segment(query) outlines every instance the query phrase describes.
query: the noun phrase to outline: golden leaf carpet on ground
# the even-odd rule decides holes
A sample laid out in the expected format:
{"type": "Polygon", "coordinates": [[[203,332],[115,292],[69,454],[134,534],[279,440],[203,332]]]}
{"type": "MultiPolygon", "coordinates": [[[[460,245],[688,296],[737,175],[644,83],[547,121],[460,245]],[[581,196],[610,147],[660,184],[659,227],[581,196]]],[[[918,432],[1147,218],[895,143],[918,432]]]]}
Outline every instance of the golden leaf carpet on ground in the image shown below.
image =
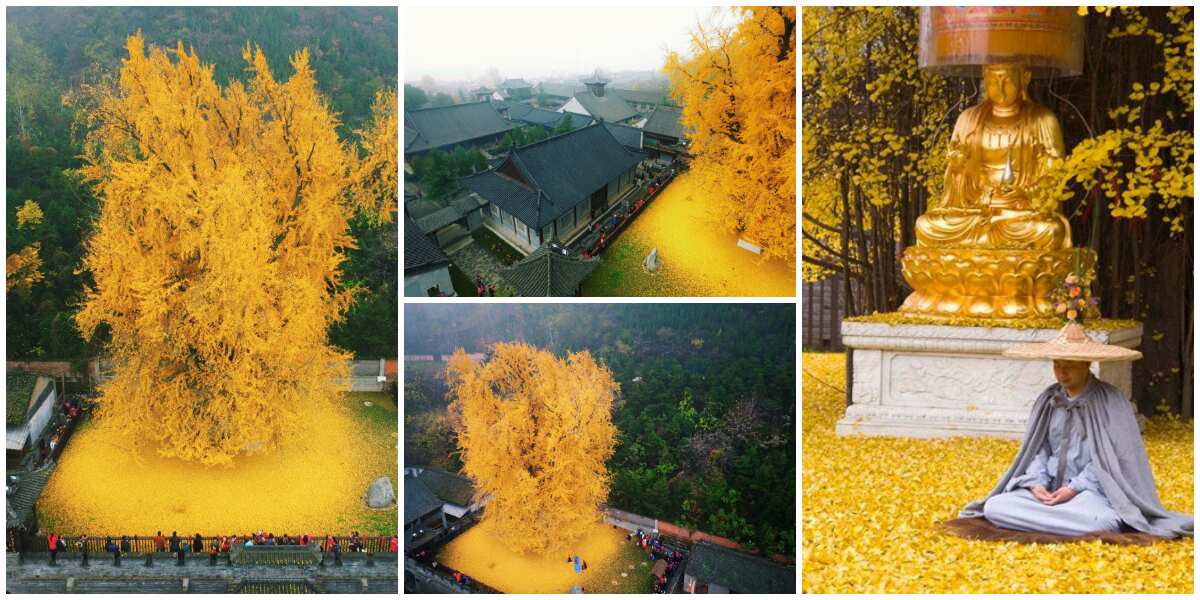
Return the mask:
{"type": "Polygon", "coordinates": [[[757,255],[737,246],[738,235],[726,231],[710,219],[705,202],[705,191],[685,172],[669,184],[616,240],[602,256],[600,265],[582,284],[584,296],[791,296],[795,294],[795,268],[780,260],[763,260],[757,255]],[[642,265],[645,258],[656,247],[663,268],[653,274],[646,272],[642,265]]]}
{"type": "Polygon", "coordinates": [[[279,535],[343,533],[356,529],[366,536],[396,533],[396,507],[377,511],[366,507],[363,497],[371,481],[383,475],[397,481],[396,409],[391,394],[350,394],[325,409],[314,411],[304,438],[271,454],[237,458],[233,467],[210,467],[164,458],[148,452],[137,458],[113,443],[105,431],[118,423],[89,422],[71,439],[38,505],[41,528],[69,534],[111,535],[153,535],[157,531],[208,535],[243,534],[261,529],[279,535]]]}
{"type": "Polygon", "coordinates": [[[580,586],[588,593],[649,593],[652,588],[648,555],[627,539],[627,531],[604,524],[598,524],[576,544],[564,551],[544,556],[521,554],[511,551],[500,542],[487,519],[445,545],[437,557],[440,562],[493,588],[508,593],[568,593],[575,586],[580,586]],[[567,562],[567,557],[577,555],[588,562],[588,569],[580,573],[574,571],[573,563],[567,562]]]}
{"type": "MultiPolygon", "coordinates": [[[[955,517],[966,502],[984,497],[1010,464],[1020,444],[1014,440],[964,438],[929,440],[874,437],[836,437],[833,425],[845,410],[844,381],[844,354],[804,353],[802,363],[803,591],[809,593],[1192,593],[1194,544],[1191,538],[1144,547],[1104,545],[1098,542],[1050,545],[1036,545],[964,540],[935,532],[934,523],[955,517]]],[[[1193,424],[1162,417],[1150,419],[1144,435],[1160,497],[1167,508],[1193,514],[1193,424]]],[[[1047,384],[1052,383],[1051,366],[1046,362],[1047,384]]]]}

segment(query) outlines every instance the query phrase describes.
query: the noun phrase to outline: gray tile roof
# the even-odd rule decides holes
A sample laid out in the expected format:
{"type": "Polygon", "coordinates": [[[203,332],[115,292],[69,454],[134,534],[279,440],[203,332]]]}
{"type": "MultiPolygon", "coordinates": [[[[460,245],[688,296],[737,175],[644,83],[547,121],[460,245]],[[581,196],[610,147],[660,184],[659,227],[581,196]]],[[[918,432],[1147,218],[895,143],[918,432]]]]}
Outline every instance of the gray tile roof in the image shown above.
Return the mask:
{"type": "Polygon", "coordinates": [[[614,93],[629,102],[634,102],[644,104],[667,105],[675,105],[671,99],[669,90],[665,89],[643,90],[631,90],[614,88],[607,91],[610,93],[614,93]]]}
{"type": "Polygon", "coordinates": [[[556,128],[563,119],[570,119],[572,130],[585,127],[591,123],[592,119],[584,115],[573,113],[564,113],[537,108],[527,107],[527,110],[518,111],[510,109],[509,119],[531,125],[538,125],[550,129],[556,128]]]}
{"type": "Polygon", "coordinates": [[[602,121],[611,122],[621,122],[639,115],[624,99],[617,95],[609,93],[599,97],[589,92],[577,92],[573,97],[585,108],[592,117],[602,121]]]}
{"type": "Polygon", "coordinates": [[[694,546],[687,563],[686,574],[696,578],[701,583],[714,583],[728,588],[731,592],[772,594],[795,593],[795,569],[760,557],[750,555],[702,541],[694,546]]]}
{"type": "Polygon", "coordinates": [[[443,503],[420,479],[405,475],[404,482],[404,516],[406,525],[429,513],[442,507],[443,503]]]}
{"type": "Polygon", "coordinates": [[[643,133],[641,129],[624,125],[612,123],[604,123],[604,127],[624,146],[627,148],[640,151],[643,147],[643,133]]]}
{"type": "Polygon", "coordinates": [[[662,106],[657,106],[651,113],[643,127],[643,131],[661,136],[672,137],[681,140],[685,137],[681,120],[682,110],[677,108],[662,106]]]}
{"type": "Polygon", "coordinates": [[[540,82],[537,87],[539,92],[550,95],[568,98],[572,97],[576,92],[586,91],[585,87],[581,85],[572,83],[556,83],[540,82]]]}
{"type": "Polygon", "coordinates": [[[640,153],[626,148],[602,124],[594,124],[574,131],[511,150],[506,160],[492,170],[462,179],[465,186],[530,226],[539,229],[573,208],[595,191],[634,167],[645,157],[640,153]],[[517,172],[521,173],[527,183],[522,183],[496,171],[506,169],[510,163],[517,172]]]}
{"type": "Polygon", "coordinates": [[[481,101],[405,112],[404,124],[405,128],[405,153],[418,152],[450,146],[489,136],[500,134],[513,129],[514,125],[506,121],[488,101],[481,101]]]}
{"type": "Polygon", "coordinates": [[[469,506],[475,493],[475,489],[472,482],[469,478],[456,474],[437,469],[433,469],[422,467],[422,471],[418,478],[432,493],[443,501],[463,507],[469,506]]]}
{"type": "Polygon", "coordinates": [[[410,217],[406,214],[404,218],[404,267],[406,272],[413,270],[424,270],[449,264],[449,259],[434,241],[430,239],[410,217]]]}
{"type": "Polygon", "coordinates": [[[534,107],[524,104],[518,104],[507,106],[508,110],[507,118],[511,121],[520,120],[531,111],[535,110],[534,107]]]}
{"type": "Polygon", "coordinates": [[[598,259],[583,260],[566,256],[542,246],[525,258],[508,268],[500,270],[501,274],[517,291],[521,296],[532,297],[561,296],[573,296],[577,287],[598,264],[598,259]]]}

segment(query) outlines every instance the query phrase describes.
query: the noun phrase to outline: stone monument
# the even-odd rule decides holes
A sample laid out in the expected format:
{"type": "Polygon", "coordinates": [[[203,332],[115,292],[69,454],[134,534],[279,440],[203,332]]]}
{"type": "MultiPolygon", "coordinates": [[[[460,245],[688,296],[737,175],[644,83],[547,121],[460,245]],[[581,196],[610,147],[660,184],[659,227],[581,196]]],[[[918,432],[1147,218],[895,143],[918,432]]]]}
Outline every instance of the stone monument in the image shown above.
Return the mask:
{"type": "MultiPolygon", "coordinates": [[[[949,140],[943,193],[915,223],[916,245],[906,249],[901,261],[903,277],[913,290],[899,310],[921,324],[900,325],[842,322],[843,342],[853,353],[848,381],[851,404],[837,426],[837,432],[928,437],[963,435],[1020,436],[1033,400],[1053,380],[1046,362],[1004,358],[999,353],[1013,344],[1053,340],[1059,328],[1012,327],[1022,321],[1057,316],[1051,293],[1073,274],[1084,279],[1095,270],[1096,256],[1090,249],[1073,247],[1070,224],[1056,207],[1037,202],[1039,186],[1054,162],[1067,154],[1056,115],[1030,98],[1028,87],[1034,77],[1077,75],[1082,67],[1083,19],[1070,7],[924,7],[921,12],[920,67],[949,75],[978,77],[982,79],[980,103],[959,114],[949,140]],[[985,321],[986,327],[954,327],[955,320],[985,321]]],[[[1140,344],[1141,326],[1091,335],[1099,341],[1133,348],[1140,344]]],[[[1130,362],[1107,364],[1097,374],[1130,394],[1130,362]]],[[[1081,316],[1099,316],[1091,305],[1081,316]]]]}

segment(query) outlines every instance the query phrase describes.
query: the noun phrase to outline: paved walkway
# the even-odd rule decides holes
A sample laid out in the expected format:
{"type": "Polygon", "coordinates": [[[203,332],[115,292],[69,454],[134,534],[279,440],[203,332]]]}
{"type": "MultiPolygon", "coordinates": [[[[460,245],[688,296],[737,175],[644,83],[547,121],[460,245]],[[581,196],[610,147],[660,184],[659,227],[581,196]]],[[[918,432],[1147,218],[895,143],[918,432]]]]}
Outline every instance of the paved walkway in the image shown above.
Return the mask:
{"type": "Polygon", "coordinates": [[[461,248],[450,255],[452,262],[460,269],[474,282],[476,276],[481,276],[487,285],[495,285],[497,296],[515,296],[515,291],[500,274],[500,270],[505,267],[491,253],[477,243],[472,242],[461,248]]]}

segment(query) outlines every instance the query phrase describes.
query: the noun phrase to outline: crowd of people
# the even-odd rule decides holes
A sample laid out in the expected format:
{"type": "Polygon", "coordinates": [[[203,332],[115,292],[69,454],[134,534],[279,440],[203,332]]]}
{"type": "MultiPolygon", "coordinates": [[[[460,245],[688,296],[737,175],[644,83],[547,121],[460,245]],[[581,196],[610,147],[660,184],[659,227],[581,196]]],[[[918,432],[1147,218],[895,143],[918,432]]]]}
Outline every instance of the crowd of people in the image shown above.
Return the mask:
{"type": "Polygon", "coordinates": [[[640,166],[635,178],[635,187],[646,186],[646,193],[636,200],[632,206],[624,206],[615,208],[608,219],[597,219],[589,227],[592,237],[599,233],[598,238],[584,242],[585,247],[580,253],[582,257],[586,259],[597,255],[605,249],[610,241],[623,226],[626,221],[630,219],[642,208],[649,198],[653,197],[676,173],[675,167],[666,168],[657,166],[653,166],[644,169],[640,166]]]}
{"type": "Polygon", "coordinates": [[[495,286],[491,284],[486,284],[482,277],[477,274],[474,281],[476,288],[476,297],[494,297],[496,294],[495,286]]]}
{"type": "Polygon", "coordinates": [[[665,561],[666,568],[664,573],[654,575],[654,593],[668,593],[668,583],[683,560],[683,554],[677,550],[671,549],[664,544],[660,535],[648,533],[639,528],[635,532],[628,534],[627,539],[637,544],[640,549],[647,552],[650,564],[654,565],[659,559],[665,561]]]}
{"type": "MultiPolygon", "coordinates": [[[[179,536],[177,531],[172,531],[170,536],[165,536],[161,530],[152,538],[154,552],[182,555],[207,552],[213,555],[228,553],[235,546],[251,547],[256,546],[308,546],[318,542],[321,551],[339,556],[344,550],[340,539],[327,534],[323,540],[306,533],[293,537],[286,533],[281,536],[261,531],[242,536],[236,535],[220,536],[206,544],[205,539],[197,532],[191,538],[179,536]]],[[[127,555],[132,552],[134,539],[126,534],[115,540],[112,536],[105,537],[104,551],[111,554],[127,555]]],[[[344,551],[355,553],[366,552],[368,539],[355,530],[347,541],[344,551]]],[[[47,546],[52,556],[68,548],[66,537],[51,531],[47,536],[47,546]]],[[[395,553],[399,550],[397,535],[378,537],[380,551],[395,553]]],[[[84,533],[76,539],[74,545],[77,552],[87,549],[88,537],[84,533]]]]}
{"type": "Polygon", "coordinates": [[[50,463],[57,455],[67,436],[68,429],[73,421],[80,416],[84,408],[80,400],[73,400],[68,398],[63,400],[58,407],[58,418],[51,420],[49,435],[43,435],[40,440],[33,468],[38,470],[50,463]]]}

